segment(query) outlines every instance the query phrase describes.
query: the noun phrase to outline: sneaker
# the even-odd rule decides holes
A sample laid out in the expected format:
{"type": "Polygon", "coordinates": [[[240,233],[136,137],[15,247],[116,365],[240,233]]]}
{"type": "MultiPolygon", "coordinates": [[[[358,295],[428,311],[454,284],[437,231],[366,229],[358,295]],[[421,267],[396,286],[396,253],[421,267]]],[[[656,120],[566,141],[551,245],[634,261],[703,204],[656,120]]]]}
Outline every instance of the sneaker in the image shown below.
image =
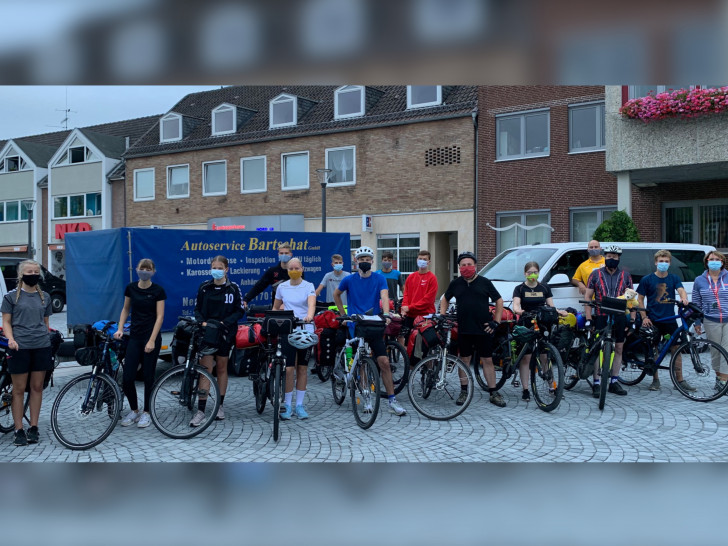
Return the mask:
{"type": "Polygon", "coordinates": [[[398,416],[402,416],[406,414],[406,410],[394,399],[389,401],[389,406],[390,412],[398,416]]]}
{"type": "Polygon", "coordinates": [[[648,388],[648,390],[653,391],[659,391],[661,387],[660,381],[658,378],[654,378],[651,384],[648,388]]]}
{"type": "Polygon", "coordinates": [[[715,392],[717,393],[724,389],[727,381],[723,381],[717,378],[716,377],[715,386],[715,392]]]}
{"type": "Polygon", "coordinates": [[[522,393],[522,400],[527,402],[531,400],[530,394],[529,390],[523,390],[522,393]]]}
{"type": "Polygon", "coordinates": [[[128,412],[126,416],[121,421],[120,425],[124,427],[129,426],[135,423],[138,423],[141,417],[141,412],[132,410],[128,412]]]}
{"type": "Polygon", "coordinates": [[[697,389],[691,385],[685,380],[683,378],[683,380],[679,382],[680,387],[684,390],[688,392],[695,392],[697,389]]]}
{"type": "Polygon", "coordinates": [[[138,420],[137,427],[140,428],[145,428],[150,426],[151,422],[151,418],[149,413],[147,412],[143,412],[139,418],[138,420]]]}
{"type": "Polygon", "coordinates": [[[309,417],[303,405],[297,405],[295,409],[295,413],[298,419],[306,419],[309,417]]]}
{"type": "Polygon", "coordinates": [[[506,402],[500,393],[496,391],[492,392],[491,393],[489,399],[490,402],[498,407],[504,407],[506,406],[506,402]]]}
{"type": "Polygon", "coordinates": [[[280,419],[285,420],[289,420],[291,419],[292,411],[291,405],[287,404],[284,404],[280,407],[284,410],[280,413],[280,419]]]}
{"type": "Polygon", "coordinates": [[[618,381],[614,381],[616,382],[611,382],[608,388],[608,392],[622,396],[627,395],[627,392],[621,385],[618,381]]]}
{"type": "Polygon", "coordinates": [[[462,389],[456,401],[456,405],[461,406],[467,401],[467,391],[464,391],[462,389]]]}
{"type": "Polygon", "coordinates": [[[218,421],[226,419],[225,418],[225,416],[223,406],[221,405],[218,410],[215,420],[219,420],[218,421]]]}
{"type": "Polygon", "coordinates": [[[205,414],[203,411],[198,410],[190,422],[190,426],[193,427],[197,427],[201,425],[205,420],[206,419],[205,414]]]}
{"type": "Polygon", "coordinates": [[[13,442],[15,446],[25,446],[29,443],[24,429],[20,429],[15,431],[14,442],[13,442]]]}
{"type": "Polygon", "coordinates": [[[599,398],[600,396],[600,384],[595,382],[592,386],[592,394],[593,398],[599,398]]]}
{"type": "Polygon", "coordinates": [[[28,429],[27,434],[27,440],[29,444],[35,444],[39,442],[39,430],[37,426],[32,426],[28,429]]]}

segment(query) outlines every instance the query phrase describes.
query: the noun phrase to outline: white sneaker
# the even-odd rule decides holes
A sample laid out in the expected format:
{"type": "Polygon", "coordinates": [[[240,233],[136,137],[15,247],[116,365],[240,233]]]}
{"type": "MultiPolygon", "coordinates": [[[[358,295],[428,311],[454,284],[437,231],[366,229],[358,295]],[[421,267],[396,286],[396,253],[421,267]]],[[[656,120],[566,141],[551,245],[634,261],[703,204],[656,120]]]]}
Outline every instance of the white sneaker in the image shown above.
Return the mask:
{"type": "Polygon", "coordinates": [[[206,418],[205,413],[202,411],[198,410],[190,422],[190,426],[193,427],[197,427],[201,425],[205,420],[206,418]]]}
{"type": "Polygon", "coordinates": [[[215,420],[224,420],[225,418],[224,410],[222,405],[221,405],[217,413],[215,420]]]}
{"type": "Polygon", "coordinates": [[[390,412],[396,415],[401,416],[405,415],[406,414],[406,410],[401,406],[397,403],[396,399],[389,402],[389,406],[390,412]]]}
{"type": "Polygon", "coordinates": [[[140,428],[145,428],[151,425],[151,418],[149,413],[145,412],[143,412],[140,418],[139,418],[137,426],[140,428]]]}
{"type": "Polygon", "coordinates": [[[122,420],[120,424],[125,427],[133,424],[139,422],[142,415],[141,412],[132,410],[128,412],[122,420]]]}

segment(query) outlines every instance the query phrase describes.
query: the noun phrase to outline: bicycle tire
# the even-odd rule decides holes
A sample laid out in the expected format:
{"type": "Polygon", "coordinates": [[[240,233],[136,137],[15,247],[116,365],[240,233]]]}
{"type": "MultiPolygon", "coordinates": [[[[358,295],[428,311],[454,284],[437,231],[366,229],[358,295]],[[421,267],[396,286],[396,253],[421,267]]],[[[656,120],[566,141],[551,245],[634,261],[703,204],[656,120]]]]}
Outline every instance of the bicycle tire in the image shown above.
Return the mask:
{"type": "MultiPolygon", "coordinates": [[[[390,362],[394,391],[395,395],[399,394],[406,386],[409,377],[410,367],[410,361],[405,348],[398,342],[391,340],[386,342],[386,348],[387,356],[390,362]]],[[[388,396],[383,384],[380,378],[380,396],[384,397],[388,396]]]]}
{"type": "Polygon", "coordinates": [[[327,365],[319,364],[317,368],[317,374],[321,382],[325,382],[329,380],[332,374],[333,366],[327,365]]]}
{"type": "Polygon", "coordinates": [[[190,369],[180,366],[173,367],[160,376],[155,383],[150,398],[150,415],[153,423],[158,430],[166,436],[176,439],[187,439],[197,436],[209,427],[214,421],[220,406],[220,394],[217,382],[210,372],[200,365],[195,365],[190,369]],[[199,409],[199,394],[206,394],[207,398],[204,411],[205,417],[199,426],[192,427],[189,422],[196,414],[199,409]],[[203,377],[208,383],[207,389],[200,389],[200,381],[203,377]]]}
{"type": "Polygon", "coordinates": [[[345,357],[346,359],[345,351],[342,349],[337,356],[333,371],[332,370],[331,384],[333,399],[337,405],[342,405],[345,399],[347,387],[344,363],[345,357]]]}
{"type": "Polygon", "coordinates": [[[671,358],[670,365],[670,376],[676,389],[685,397],[695,401],[708,402],[715,400],[726,394],[728,390],[728,382],[719,389],[716,381],[717,375],[712,361],[714,354],[718,361],[718,369],[724,366],[728,366],[728,354],[722,346],[711,340],[694,338],[681,344],[671,358]],[[676,359],[679,354],[682,358],[682,372],[683,378],[695,391],[687,390],[683,384],[677,381],[677,374],[676,359]]]}
{"type": "Polygon", "coordinates": [[[256,406],[256,410],[258,414],[262,414],[265,408],[267,397],[267,388],[265,380],[261,379],[256,379],[258,380],[253,381],[253,391],[255,399],[256,406]]]}
{"type": "Polygon", "coordinates": [[[543,412],[551,412],[558,407],[562,398],[565,385],[565,372],[560,353],[553,344],[546,342],[541,345],[546,351],[537,355],[535,350],[532,355],[530,367],[531,371],[531,388],[537,405],[543,412]],[[541,354],[547,354],[547,364],[542,363],[540,358],[541,354]]]}
{"type": "Polygon", "coordinates": [[[4,386],[0,390],[0,432],[6,434],[14,431],[15,428],[13,419],[11,406],[12,402],[12,383],[9,373],[6,378],[3,378],[4,386]]]}
{"type": "Polygon", "coordinates": [[[121,395],[114,380],[104,373],[99,373],[94,376],[89,372],[72,379],[64,386],[55,398],[51,412],[51,428],[55,437],[63,446],[72,450],[84,450],[89,449],[103,442],[112,432],[120,417],[120,403],[121,395]],[[102,407],[99,411],[93,397],[102,397],[102,407]],[[103,408],[104,403],[108,408],[103,408]]]}
{"type": "Polygon", "coordinates": [[[603,410],[605,405],[606,396],[611,375],[612,346],[610,342],[606,342],[602,345],[602,349],[600,352],[600,362],[601,366],[600,373],[600,383],[599,402],[598,404],[599,410],[603,410]]]}
{"type": "Polygon", "coordinates": [[[579,341],[577,347],[572,347],[567,354],[567,360],[563,362],[565,375],[564,380],[564,390],[572,390],[578,383],[580,379],[580,374],[579,370],[580,364],[585,357],[586,359],[585,351],[587,341],[584,336],[577,332],[577,337],[579,341]]]}
{"type": "MultiPolygon", "coordinates": [[[[485,379],[483,367],[480,364],[480,358],[476,350],[474,351],[470,361],[474,376],[478,384],[483,391],[488,391],[487,383],[485,379]]],[[[496,353],[500,349],[500,345],[493,351],[493,358],[497,379],[499,379],[502,371],[502,366],[496,365],[496,360],[500,355],[496,353]]]]}
{"type": "Polygon", "coordinates": [[[371,427],[376,420],[379,411],[380,401],[380,380],[378,367],[371,357],[363,356],[352,370],[353,377],[350,383],[350,392],[352,403],[352,409],[357,425],[361,428],[365,430],[371,427]]]}
{"type": "Polygon", "coordinates": [[[440,371],[442,364],[442,356],[430,356],[420,361],[412,371],[413,377],[419,377],[425,369],[427,374],[432,373],[436,384],[432,386],[430,392],[425,396],[420,381],[411,381],[408,385],[408,393],[411,403],[419,413],[431,420],[444,421],[457,417],[466,410],[473,398],[475,381],[470,367],[457,357],[447,354],[445,358],[447,368],[445,373],[444,382],[440,385],[440,371]],[[459,406],[455,403],[461,392],[461,379],[463,375],[467,380],[467,393],[465,402],[459,406]]]}
{"type": "Polygon", "coordinates": [[[628,386],[634,386],[641,382],[646,376],[645,364],[647,356],[652,350],[644,340],[640,340],[636,342],[624,345],[622,363],[619,378],[619,382],[628,386]]]}
{"type": "Polygon", "coordinates": [[[274,412],[273,421],[273,438],[276,443],[279,439],[281,396],[281,367],[279,363],[274,363],[273,392],[273,399],[272,403],[274,412]]]}

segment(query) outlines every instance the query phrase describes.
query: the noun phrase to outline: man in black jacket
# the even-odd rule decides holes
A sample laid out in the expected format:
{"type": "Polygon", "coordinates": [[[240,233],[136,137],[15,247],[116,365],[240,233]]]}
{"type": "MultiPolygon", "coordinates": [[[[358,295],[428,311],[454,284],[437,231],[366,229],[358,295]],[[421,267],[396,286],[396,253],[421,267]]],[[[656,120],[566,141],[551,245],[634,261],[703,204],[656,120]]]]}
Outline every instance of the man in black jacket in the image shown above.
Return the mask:
{"type": "Polygon", "coordinates": [[[243,307],[247,309],[249,303],[266,289],[270,286],[273,286],[273,291],[271,301],[275,300],[275,294],[277,286],[282,282],[289,280],[287,265],[288,261],[293,257],[289,243],[281,243],[278,248],[278,253],[279,263],[267,269],[263,275],[243,298],[243,307]]]}

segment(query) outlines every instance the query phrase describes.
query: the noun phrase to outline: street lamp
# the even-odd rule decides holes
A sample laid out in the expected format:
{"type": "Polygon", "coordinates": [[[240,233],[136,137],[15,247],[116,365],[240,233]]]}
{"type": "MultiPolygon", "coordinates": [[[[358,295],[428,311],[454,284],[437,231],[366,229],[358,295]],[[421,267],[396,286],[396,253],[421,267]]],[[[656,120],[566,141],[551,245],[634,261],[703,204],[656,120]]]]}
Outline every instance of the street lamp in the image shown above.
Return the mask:
{"type": "Polygon", "coordinates": [[[31,225],[32,221],[32,214],[37,201],[34,200],[23,200],[23,205],[27,211],[28,225],[28,244],[27,248],[28,258],[32,260],[34,256],[34,250],[32,244],[32,229],[31,225]]]}
{"type": "Polygon", "coordinates": [[[316,169],[319,179],[322,190],[322,233],[326,233],[326,189],[331,173],[333,172],[332,169],[325,169],[316,169]]]}

